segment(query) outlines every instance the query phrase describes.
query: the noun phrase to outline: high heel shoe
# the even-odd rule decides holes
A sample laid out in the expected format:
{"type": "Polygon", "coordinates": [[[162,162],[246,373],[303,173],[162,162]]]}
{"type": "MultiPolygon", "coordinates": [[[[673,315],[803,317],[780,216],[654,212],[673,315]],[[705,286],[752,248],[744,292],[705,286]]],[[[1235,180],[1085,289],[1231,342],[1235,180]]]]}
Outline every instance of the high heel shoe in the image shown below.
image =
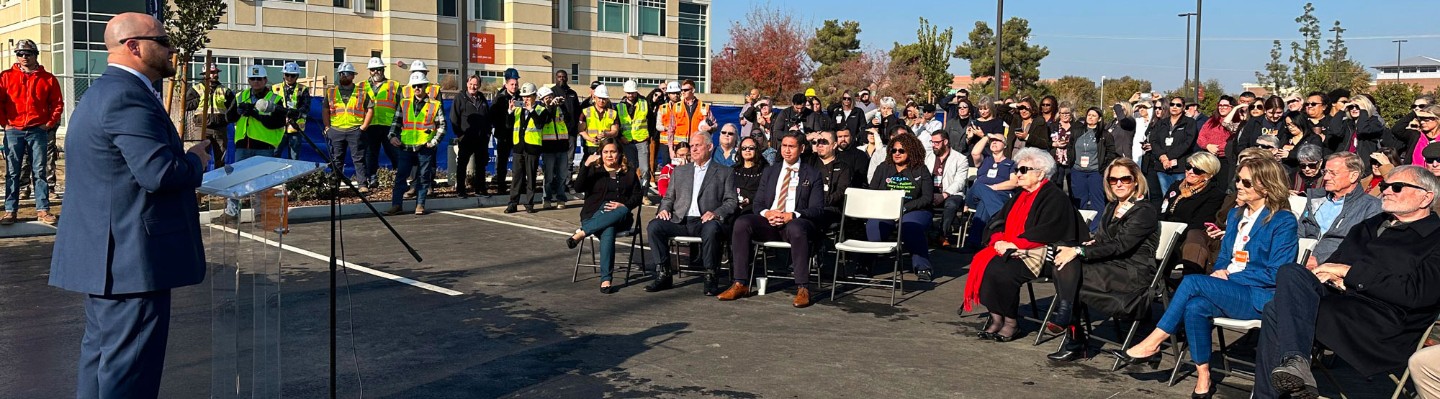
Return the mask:
{"type": "Polygon", "coordinates": [[[977,338],[981,340],[995,340],[995,335],[997,334],[985,331],[980,331],[982,332],[977,333],[977,338]]]}
{"type": "Polygon", "coordinates": [[[1008,336],[999,334],[1000,333],[992,333],[991,337],[994,341],[1002,343],[1013,341],[1016,338],[1023,335],[1018,330],[1008,336]]]}
{"type": "Polygon", "coordinates": [[[1159,351],[1151,355],[1143,357],[1132,357],[1123,349],[1118,349],[1110,352],[1117,357],[1124,366],[1128,366],[1148,363],[1154,368],[1158,366],[1161,361],[1161,352],[1159,351]]]}
{"type": "Polygon", "coordinates": [[[1192,391],[1191,399],[1211,399],[1215,391],[1215,384],[1213,382],[1209,385],[1209,389],[1204,393],[1197,393],[1192,391]]]}

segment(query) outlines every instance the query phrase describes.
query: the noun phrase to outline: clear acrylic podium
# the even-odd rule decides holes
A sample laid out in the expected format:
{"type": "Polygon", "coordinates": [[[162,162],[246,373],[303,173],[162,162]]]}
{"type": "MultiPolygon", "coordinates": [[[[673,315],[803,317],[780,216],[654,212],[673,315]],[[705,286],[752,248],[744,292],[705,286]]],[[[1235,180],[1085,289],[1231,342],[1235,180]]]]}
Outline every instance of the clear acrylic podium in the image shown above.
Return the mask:
{"type": "Polygon", "coordinates": [[[206,201],[212,210],[223,209],[223,215],[201,223],[208,223],[204,236],[211,289],[212,365],[211,398],[277,398],[281,396],[281,261],[283,236],[288,232],[287,201],[283,184],[292,180],[322,170],[324,164],[266,157],[254,157],[205,173],[198,192],[207,196],[206,201]]]}

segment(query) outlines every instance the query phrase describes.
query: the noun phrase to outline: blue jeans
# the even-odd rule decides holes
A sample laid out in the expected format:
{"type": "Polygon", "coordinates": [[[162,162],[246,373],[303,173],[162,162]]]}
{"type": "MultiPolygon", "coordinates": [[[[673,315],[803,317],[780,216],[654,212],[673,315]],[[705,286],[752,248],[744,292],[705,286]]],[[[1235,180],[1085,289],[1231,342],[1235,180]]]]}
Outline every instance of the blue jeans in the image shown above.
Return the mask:
{"type": "Polygon", "coordinates": [[[1152,193],[1152,195],[1163,196],[1165,191],[1170,189],[1173,184],[1184,179],[1185,175],[1184,173],[1167,173],[1160,171],[1155,173],[1158,177],[1160,188],[1160,193],[1152,193]]]}
{"type": "Polygon", "coordinates": [[[547,201],[559,201],[564,203],[568,198],[565,188],[565,183],[568,178],[569,162],[571,153],[565,152],[545,152],[540,154],[542,166],[542,172],[544,176],[543,189],[543,198],[547,201]]]}
{"type": "Polygon", "coordinates": [[[404,193],[409,190],[409,180],[412,168],[418,167],[419,175],[413,181],[416,187],[416,206],[424,206],[436,168],[436,157],[437,149],[421,145],[412,149],[402,148],[397,151],[397,163],[396,176],[392,192],[392,206],[397,207],[402,205],[404,193]]]}
{"type": "Polygon", "coordinates": [[[1099,171],[1085,171],[1073,170],[1070,172],[1071,196],[1077,209],[1097,211],[1102,211],[1106,205],[1103,176],[1099,171]]]}
{"type": "MultiPolygon", "coordinates": [[[[275,150],[271,149],[259,149],[235,148],[233,152],[233,160],[231,164],[250,158],[260,156],[274,156],[275,150]]],[[[226,214],[239,217],[240,213],[240,202],[236,200],[227,200],[226,210],[226,214]]]]}
{"type": "Polygon", "coordinates": [[[974,248],[984,244],[987,238],[983,237],[986,226],[993,217],[1001,210],[1012,195],[1010,191],[996,191],[984,184],[976,183],[971,188],[966,199],[968,206],[974,209],[969,231],[967,232],[966,241],[963,245],[967,248],[974,248]]]}
{"type": "MultiPolygon", "coordinates": [[[[910,252],[912,257],[912,267],[914,271],[927,270],[931,268],[930,256],[926,234],[932,223],[933,213],[928,210],[918,210],[904,213],[900,221],[900,237],[905,251],[910,252]]],[[[881,241],[895,231],[895,222],[876,220],[871,219],[866,222],[867,241],[881,241]]]]}
{"type": "Polygon", "coordinates": [[[1252,294],[1260,288],[1241,285],[1227,280],[1205,275],[1187,275],[1183,279],[1165,313],[1157,324],[1157,328],[1174,336],[1183,320],[1185,328],[1191,357],[1196,364],[1208,364],[1212,353],[1212,318],[1221,317],[1245,320],[1261,319],[1261,314],[1252,304],[1252,294]]]}
{"type": "Polygon", "coordinates": [[[6,129],[4,138],[7,149],[5,155],[7,166],[5,177],[5,199],[4,206],[6,212],[16,212],[18,208],[21,170],[24,159],[28,157],[31,161],[34,188],[33,197],[36,202],[36,211],[49,211],[49,184],[46,180],[48,163],[49,131],[39,126],[22,130],[6,129]]]}
{"type": "Polygon", "coordinates": [[[376,124],[362,131],[361,143],[360,147],[364,153],[364,171],[363,180],[373,187],[378,185],[377,175],[379,166],[379,158],[382,153],[389,159],[392,167],[398,165],[398,149],[389,143],[388,133],[391,128],[391,125],[380,125],[376,124]]]}
{"type": "Polygon", "coordinates": [[[304,139],[297,136],[305,132],[292,133],[283,134],[281,144],[275,149],[273,157],[277,158],[298,160],[300,155],[301,148],[301,144],[304,139]]]}
{"type": "Polygon", "coordinates": [[[633,142],[622,145],[623,153],[629,167],[638,171],[642,185],[647,187],[651,177],[650,171],[652,166],[649,163],[650,150],[648,141],[641,141],[637,142],[633,142]]]}
{"type": "Polygon", "coordinates": [[[597,236],[600,256],[599,262],[600,266],[601,281],[611,281],[615,254],[615,243],[617,233],[628,228],[631,219],[629,207],[622,206],[606,211],[602,208],[581,224],[581,230],[588,236],[597,236]]]}

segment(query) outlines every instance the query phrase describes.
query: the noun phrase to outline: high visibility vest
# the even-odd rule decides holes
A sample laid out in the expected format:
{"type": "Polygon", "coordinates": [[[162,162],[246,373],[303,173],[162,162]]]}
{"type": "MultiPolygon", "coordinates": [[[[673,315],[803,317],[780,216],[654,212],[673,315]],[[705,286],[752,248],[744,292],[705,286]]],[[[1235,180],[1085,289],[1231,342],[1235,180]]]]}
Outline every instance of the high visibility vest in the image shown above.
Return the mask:
{"type": "Polygon", "coordinates": [[[379,84],[378,90],[372,82],[367,82],[363,85],[365,89],[365,93],[368,98],[375,102],[373,107],[372,126],[389,126],[393,125],[397,104],[401,94],[400,85],[395,80],[387,80],[379,84]]]}
{"type": "MultiPolygon", "coordinates": [[[[522,116],[524,109],[517,106],[512,113],[514,121],[513,124],[514,127],[512,141],[514,143],[522,143],[537,146],[541,145],[542,139],[542,131],[536,124],[534,118],[528,119],[522,127],[522,116]]],[[[536,104],[535,109],[535,113],[542,113],[546,109],[542,106],[536,104]]]]}
{"type": "Polygon", "coordinates": [[[434,100],[426,100],[419,110],[411,106],[416,103],[411,99],[401,100],[400,108],[406,111],[403,116],[400,139],[403,145],[410,146],[418,146],[423,145],[431,141],[437,133],[435,123],[436,117],[441,108],[441,102],[434,100]]]}
{"type": "Polygon", "coordinates": [[[357,87],[352,93],[347,101],[341,98],[339,87],[332,87],[327,94],[329,105],[330,103],[330,126],[340,129],[346,130],[355,128],[363,124],[364,112],[361,99],[364,92],[357,87]]]}
{"type": "MultiPolygon", "coordinates": [[[[271,129],[264,126],[258,119],[248,116],[242,116],[235,124],[235,132],[234,139],[238,144],[243,138],[248,138],[274,146],[279,146],[284,134],[284,128],[271,129]]],[[[252,103],[256,101],[251,98],[251,90],[247,88],[239,93],[236,99],[237,103],[252,103]]],[[[272,90],[267,92],[264,97],[278,108],[282,105],[280,96],[272,90]]],[[[269,115],[273,113],[257,110],[262,115],[269,115]]]]}
{"type": "Polygon", "coordinates": [[[200,96],[200,102],[195,111],[201,112],[205,112],[205,102],[210,102],[209,113],[220,113],[225,112],[225,99],[226,89],[222,86],[217,86],[211,89],[208,99],[206,96],[207,86],[202,82],[194,84],[193,88],[200,96]]]}
{"type": "MultiPolygon", "coordinates": [[[[428,85],[425,91],[430,99],[439,99],[441,89],[439,85],[433,83],[428,85]]],[[[403,89],[403,98],[415,98],[415,93],[413,87],[409,86],[405,86],[403,89]]]]}
{"type": "MultiPolygon", "coordinates": [[[[272,85],[271,92],[279,93],[287,109],[298,109],[298,102],[301,92],[309,89],[305,86],[297,83],[293,91],[286,95],[284,82],[272,85]]],[[[297,120],[297,124],[303,129],[305,125],[305,115],[301,115],[300,119],[297,120]]],[[[289,130],[290,128],[287,124],[286,129],[289,130]]]]}
{"type": "MultiPolygon", "coordinates": [[[[691,134],[698,131],[699,124],[706,119],[709,114],[709,105],[697,100],[695,113],[692,115],[688,113],[683,102],[672,104],[664,104],[659,108],[660,124],[671,127],[675,133],[676,142],[688,142],[691,134]]],[[[662,134],[660,140],[661,144],[668,144],[667,134],[662,134]]]]}
{"type": "Polygon", "coordinates": [[[542,127],[543,140],[548,141],[569,140],[568,126],[565,122],[564,107],[557,107],[555,116],[550,122],[542,127]]]}
{"type": "MultiPolygon", "coordinates": [[[[597,115],[594,107],[587,109],[586,121],[587,129],[593,137],[598,137],[607,133],[615,123],[617,118],[617,112],[613,109],[606,109],[602,115],[597,115]]],[[[598,142],[592,142],[586,139],[585,146],[594,148],[598,146],[598,142]]]]}
{"type": "Polygon", "coordinates": [[[638,98],[636,103],[633,118],[629,111],[630,105],[624,102],[620,102],[617,106],[618,121],[620,124],[620,135],[627,142],[638,142],[645,141],[649,138],[648,119],[648,113],[649,103],[643,98],[638,98]]]}

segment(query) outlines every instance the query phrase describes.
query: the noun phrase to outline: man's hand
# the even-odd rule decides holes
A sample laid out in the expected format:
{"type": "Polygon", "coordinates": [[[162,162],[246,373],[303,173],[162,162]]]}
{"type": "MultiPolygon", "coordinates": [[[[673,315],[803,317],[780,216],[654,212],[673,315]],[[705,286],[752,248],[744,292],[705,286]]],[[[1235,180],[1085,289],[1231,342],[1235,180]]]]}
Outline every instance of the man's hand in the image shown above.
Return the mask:
{"type": "Polygon", "coordinates": [[[701,217],[701,221],[704,222],[708,222],[717,218],[717,216],[713,211],[709,211],[704,213],[701,217]]]}
{"type": "Polygon", "coordinates": [[[1210,275],[1213,277],[1218,278],[1224,280],[1228,280],[1228,277],[1230,274],[1228,270],[1217,270],[1210,275]]]}
{"type": "Polygon", "coordinates": [[[624,205],[620,203],[615,201],[609,201],[611,202],[607,202],[604,206],[604,210],[608,211],[612,211],[624,205]]]}
{"type": "Polygon", "coordinates": [[[1318,261],[1316,257],[1312,255],[1308,257],[1306,261],[1305,266],[1308,270],[1313,270],[1318,267],[1318,261]]]}
{"type": "Polygon", "coordinates": [[[205,140],[196,143],[187,149],[187,153],[194,154],[199,158],[202,168],[211,161],[211,157],[209,153],[209,141],[205,140]]]}
{"type": "Polygon", "coordinates": [[[402,146],[402,143],[399,138],[394,138],[393,136],[390,140],[391,145],[398,147],[402,146]]]}
{"type": "Polygon", "coordinates": [[[666,210],[661,210],[656,214],[656,219],[669,220],[671,220],[672,216],[670,212],[666,210]]]}
{"type": "Polygon", "coordinates": [[[1346,277],[1351,266],[1342,264],[1332,263],[1325,263],[1327,264],[1322,264],[1313,269],[1312,272],[1318,274],[1323,273],[1327,273],[1342,279],[1346,277]]]}

